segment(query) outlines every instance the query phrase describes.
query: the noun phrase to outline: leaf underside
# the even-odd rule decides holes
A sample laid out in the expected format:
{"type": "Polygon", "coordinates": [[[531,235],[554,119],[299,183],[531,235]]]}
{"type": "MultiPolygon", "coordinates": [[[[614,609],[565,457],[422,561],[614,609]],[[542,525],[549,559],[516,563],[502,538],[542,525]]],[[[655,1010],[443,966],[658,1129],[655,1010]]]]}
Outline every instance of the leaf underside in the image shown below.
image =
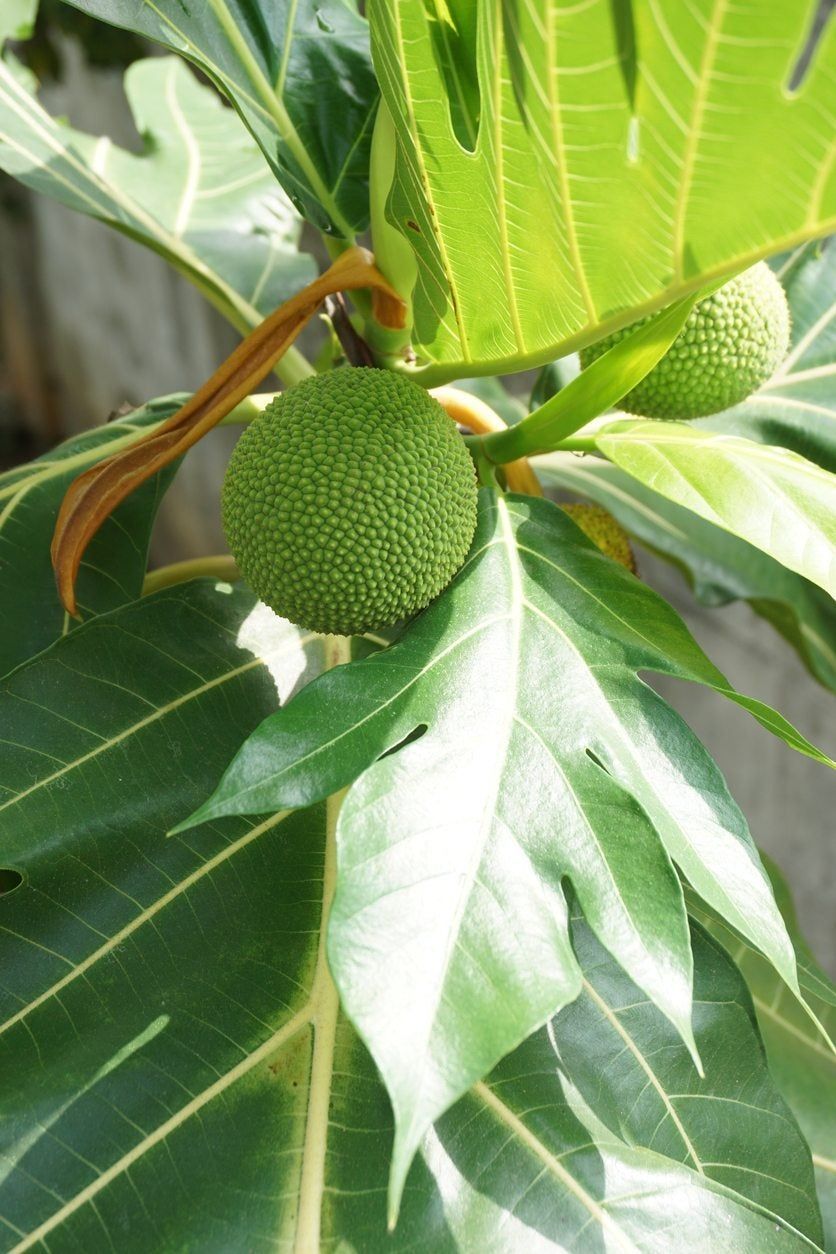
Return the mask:
{"type": "Polygon", "coordinates": [[[418,265],[413,342],[423,360],[463,374],[519,369],[560,356],[727,273],[832,229],[836,219],[836,171],[832,159],[832,93],[836,22],[825,30],[802,81],[795,83],[795,69],[817,6],[816,0],[791,5],[775,0],[745,7],[718,0],[614,6],[606,0],[577,5],[531,0],[514,6],[451,0],[442,9],[431,0],[373,0],[369,7],[375,65],[399,138],[396,170],[386,215],[413,248],[418,265]]]}

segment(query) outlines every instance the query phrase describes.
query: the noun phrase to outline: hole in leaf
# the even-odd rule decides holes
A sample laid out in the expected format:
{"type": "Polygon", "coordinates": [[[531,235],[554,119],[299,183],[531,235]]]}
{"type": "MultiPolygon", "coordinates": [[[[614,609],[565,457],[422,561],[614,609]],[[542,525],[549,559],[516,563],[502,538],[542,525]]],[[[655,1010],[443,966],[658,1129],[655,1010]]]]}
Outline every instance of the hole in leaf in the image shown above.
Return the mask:
{"type": "Polygon", "coordinates": [[[792,68],[787,84],[787,91],[792,94],[797,93],[803,84],[812,66],[825,35],[828,25],[836,11],[836,0],[819,0],[819,4],[803,45],[796,61],[792,68]]]}
{"type": "Polygon", "coordinates": [[[476,5],[459,5],[454,16],[446,5],[427,6],[432,49],[438,70],[444,81],[452,128],[456,139],[465,151],[475,152],[478,135],[481,103],[476,63],[476,52],[478,9],[476,5]]]}
{"type": "Polygon", "coordinates": [[[0,897],[9,894],[22,885],[24,878],[23,874],[12,868],[4,867],[0,867],[0,897]]]}
{"type": "Polygon", "coordinates": [[[416,742],[425,734],[428,729],[428,724],[420,724],[400,741],[380,755],[377,760],[380,761],[401,751],[411,744],[416,742]]]}
{"type": "Polygon", "coordinates": [[[601,760],[588,746],[585,751],[587,757],[600,769],[606,774],[610,774],[607,768],[601,760]]]}
{"type": "Polygon", "coordinates": [[[638,68],[636,29],[633,7],[633,0],[610,0],[611,18],[614,30],[619,66],[631,112],[635,113],[635,105],[638,68]]]}

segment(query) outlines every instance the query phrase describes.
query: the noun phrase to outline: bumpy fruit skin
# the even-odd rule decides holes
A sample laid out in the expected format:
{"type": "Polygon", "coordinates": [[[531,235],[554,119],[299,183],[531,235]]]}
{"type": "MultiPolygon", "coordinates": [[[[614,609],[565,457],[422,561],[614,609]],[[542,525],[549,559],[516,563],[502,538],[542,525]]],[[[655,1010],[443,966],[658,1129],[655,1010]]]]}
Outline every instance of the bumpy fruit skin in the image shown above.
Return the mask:
{"type": "Polygon", "coordinates": [[[474,465],[455,426],[438,403],[414,382],[381,369],[345,368],[305,380],[273,401],[244,433],[233,451],[222,490],[223,524],[232,553],[253,591],[280,615],[301,626],[325,633],[351,635],[393,624],[423,608],[446,587],[467,556],[476,526],[477,486],[474,465]]]}
{"type": "Polygon", "coordinates": [[[621,564],[633,573],[636,573],[636,563],[627,534],[613,516],[600,506],[589,504],[566,504],[561,507],[584,533],[603,553],[621,564]]]}
{"type": "MultiPolygon", "coordinates": [[[[721,287],[714,294],[697,304],[668,352],[638,385],[621,400],[619,408],[644,417],[672,420],[692,419],[714,413],[740,403],[766,382],[786,355],[789,343],[790,315],[784,289],[766,263],[760,262],[721,287]]],[[[649,319],[645,318],[582,350],[581,363],[584,368],[649,319]]]]}

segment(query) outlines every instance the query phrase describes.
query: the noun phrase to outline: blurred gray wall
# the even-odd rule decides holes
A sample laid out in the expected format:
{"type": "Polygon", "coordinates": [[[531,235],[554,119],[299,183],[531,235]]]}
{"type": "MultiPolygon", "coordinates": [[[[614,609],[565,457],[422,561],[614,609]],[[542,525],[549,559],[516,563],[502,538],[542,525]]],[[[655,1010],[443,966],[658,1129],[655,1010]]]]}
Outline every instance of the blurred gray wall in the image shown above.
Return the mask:
{"type": "MultiPolygon", "coordinates": [[[[173,391],[193,389],[209,375],[233,346],[235,337],[203,300],[159,258],[103,227],[47,201],[13,193],[16,212],[0,214],[0,342],[5,360],[4,387],[14,393],[16,413],[44,445],[105,419],[116,407],[173,391]]],[[[711,750],[748,818],[756,841],[771,853],[790,879],[804,928],[822,961],[836,974],[836,928],[832,847],[836,801],[836,775],[788,750],[739,709],[706,690],[663,681],[658,685],[711,750]]],[[[711,612],[696,607],[680,575],[655,558],[639,553],[641,574],[682,611],[706,652],[739,689],[777,707],[815,743],[836,752],[833,698],[814,682],[773,630],[743,605],[711,612]]],[[[218,511],[218,487],[235,433],[215,432],[190,453],[162,510],[153,551],[157,563],[224,550],[218,511]]],[[[76,125],[94,132],[106,130],[127,146],[136,140],[121,91],[119,72],[89,71],[71,51],[64,81],[44,93],[50,111],[70,115],[76,125]]]]}

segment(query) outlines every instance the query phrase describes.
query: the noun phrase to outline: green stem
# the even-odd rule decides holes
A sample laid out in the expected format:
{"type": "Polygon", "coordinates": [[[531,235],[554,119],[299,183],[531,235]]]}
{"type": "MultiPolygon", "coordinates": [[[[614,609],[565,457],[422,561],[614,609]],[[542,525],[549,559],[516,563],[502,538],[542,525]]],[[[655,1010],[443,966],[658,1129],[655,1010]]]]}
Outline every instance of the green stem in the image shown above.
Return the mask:
{"type": "Polygon", "coordinates": [[[561,452],[566,451],[592,453],[597,452],[597,444],[594,437],[572,437],[561,442],[554,451],[561,452]]]}
{"type": "Polygon", "coordinates": [[[227,582],[233,582],[241,577],[234,559],[229,555],[215,555],[208,557],[185,560],[162,567],[147,574],[142,587],[142,595],[144,596],[198,577],[211,577],[227,582]]]}
{"type": "Polygon", "coordinates": [[[589,365],[572,381],[515,426],[483,437],[482,452],[490,461],[501,463],[549,452],[566,446],[564,442],[594,419],[611,408],[647,375],[664,355],[681,331],[700,295],[699,291],[679,301],[636,329],[589,365]]]}
{"type": "Polygon", "coordinates": [[[374,319],[370,300],[362,303],[355,298],[355,305],[365,318],[364,336],[381,364],[388,364],[388,359],[402,360],[402,355],[409,343],[412,324],[411,297],[418,275],[417,259],[411,245],[398,228],[387,220],[385,210],[395,176],[398,144],[395,126],[385,101],[381,99],[374,125],[370,157],[370,204],[372,244],[376,266],[408,305],[405,329],[395,331],[383,327],[374,319]]]}
{"type": "Polygon", "coordinates": [[[269,402],[274,399],[275,393],[264,393],[262,394],[254,394],[244,399],[219,422],[218,426],[239,425],[249,425],[266,407],[269,402]]]}
{"type": "Polygon", "coordinates": [[[316,373],[315,369],[299,349],[291,345],[285,352],[274,368],[275,372],[286,387],[291,387],[316,373]]]}

